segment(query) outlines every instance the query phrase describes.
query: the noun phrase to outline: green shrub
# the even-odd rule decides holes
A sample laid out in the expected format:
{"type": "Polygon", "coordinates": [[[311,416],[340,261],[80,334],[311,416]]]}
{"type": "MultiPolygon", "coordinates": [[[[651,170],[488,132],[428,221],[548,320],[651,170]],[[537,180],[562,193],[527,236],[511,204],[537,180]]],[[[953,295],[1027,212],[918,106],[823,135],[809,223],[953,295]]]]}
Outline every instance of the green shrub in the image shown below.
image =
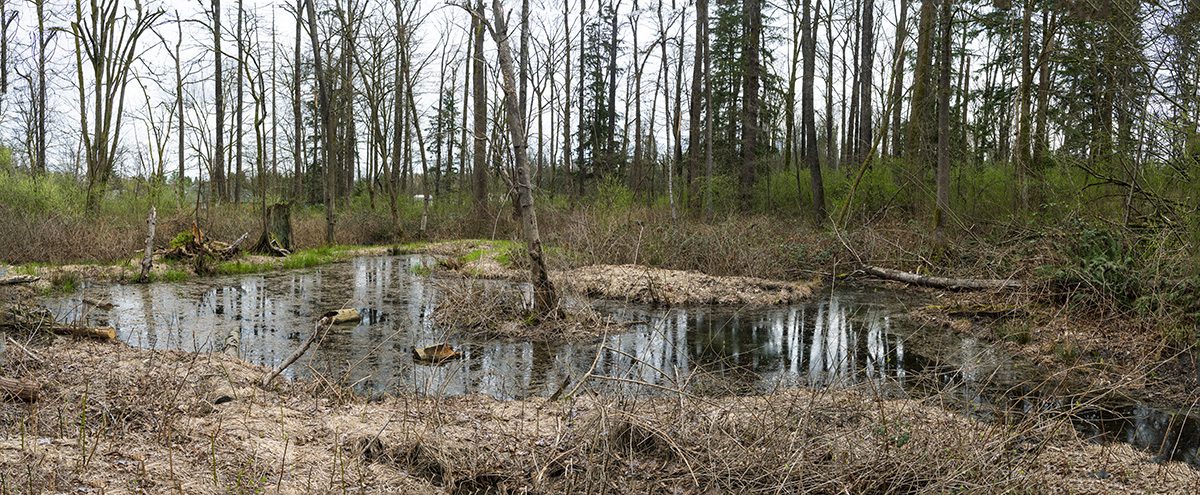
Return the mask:
{"type": "Polygon", "coordinates": [[[1131,309],[1134,301],[1141,295],[1138,273],[1131,247],[1110,231],[1084,228],[1071,238],[1062,249],[1068,261],[1063,264],[1050,266],[1045,270],[1052,285],[1056,287],[1072,301],[1091,308],[1108,309],[1113,306],[1117,309],[1131,309]]]}

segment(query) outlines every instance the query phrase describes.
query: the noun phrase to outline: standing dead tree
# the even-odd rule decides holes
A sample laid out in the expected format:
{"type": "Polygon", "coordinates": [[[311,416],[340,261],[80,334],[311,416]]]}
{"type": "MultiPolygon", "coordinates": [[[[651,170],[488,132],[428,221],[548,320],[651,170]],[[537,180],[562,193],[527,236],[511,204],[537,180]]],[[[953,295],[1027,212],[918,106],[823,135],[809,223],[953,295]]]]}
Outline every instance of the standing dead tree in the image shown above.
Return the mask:
{"type": "MultiPolygon", "coordinates": [[[[534,310],[541,318],[553,318],[559,313],[557,292],[547,273],[533,200],[524,119],[524,112],[520,105],[520,96],[517,87],[517,77],[516,64],[508,38],[508,29],[505,12],[500,0],[492,0],[493,21],[489,22],[482,16],[482,0],[473,8],[467,4],[461,7],[470,11],[475,20],[488,28],[497,47],[502,87],[505,95],[503,99],[505,122],[515,161],[515,179],[517,208],[521,218],[524,235],[530,259],[531,276],[534,289],[534,310]]],[[[481,49],[481,40],[477,40],[476,50],[481,49]]]]}
{"type": "MultiPolygon", "coordinates": [[[[126,88],[132,71],[132,66],[139,53],[139,41],[164,13],[160,10],[147,11],[139,0],[135,1],[133,12],[116,0],[90,0],[90,15],[82,17],[88,21],[72,23],[72,32],[81,45],[83,57],[90,66],[94,90],[93,131],[83,133],[83,142],[86,156],[87,172],[86,210],[93,214],[98,212],[100,199],[106,190],[115,165],[121,130],[126,88]]],[[[86,118],[87,110],[81,107],[81,119],[86,118]]]]}

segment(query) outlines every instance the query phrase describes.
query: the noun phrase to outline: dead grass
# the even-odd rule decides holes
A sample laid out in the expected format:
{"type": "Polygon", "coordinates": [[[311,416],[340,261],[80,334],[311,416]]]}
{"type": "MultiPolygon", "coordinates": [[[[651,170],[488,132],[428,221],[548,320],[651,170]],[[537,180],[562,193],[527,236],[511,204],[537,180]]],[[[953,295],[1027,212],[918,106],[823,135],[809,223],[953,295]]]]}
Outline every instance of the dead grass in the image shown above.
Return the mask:
{"type": "Polygon", "coordinates": [[[529,341],[584,341],[595,340],[601,336],[626,331],[624,326],[602,315],[585,303],[571,302],[576,299],[568,295],[563,299],[559,318],[541,319],[533,312],[530,297],[522,288],[490,281],[456,277],[452,278],[436,278],[435,283],[439,297],[433,313],[434,321],[454,331],[476,338],[529,341]]]}
{"type": "Polygon", "coordinates": [[[732,276],[718,277],[696,272],[677,270],[669,270],[633,265],[599,265],[581,267],[565,273],[560,273],[555,277],[562,285],[587,296],[664,306],[687,305],[728,305],[738,307],[776,305],[795,303],[808,298],[812,294],[815,283],[791,282],[732,276]]]}
{"type": "Polygon", "coordinates": [[[286,383],[269,390],[255,386],[264,370],[225,356],[134,349],[121,345],[60,340],[38,349],[42,364],[8,348],[0,373],[37,380],[46,387],[38,403],[0,403],[0,482],[6,492],[28,493],[81,491],[173,493],[470,493],[474,492],[739,493],[904,493],[919,492],[1188,493],[1200,484],[1200,472],[1177,463],[1151,464],[1148,455],[1125,446],[1082,443],[1062,416],[1032,416],[1016,424],[984,424],[947,411],[930,401],[880,400],[868,390],[838,392],[795,390],[745,397],[704,398],[685,395],[604,397],[586,393],[562,400],[501,401],[479,396],[438,398],[403,395],[370,402],[314,382],[286,383]]]}

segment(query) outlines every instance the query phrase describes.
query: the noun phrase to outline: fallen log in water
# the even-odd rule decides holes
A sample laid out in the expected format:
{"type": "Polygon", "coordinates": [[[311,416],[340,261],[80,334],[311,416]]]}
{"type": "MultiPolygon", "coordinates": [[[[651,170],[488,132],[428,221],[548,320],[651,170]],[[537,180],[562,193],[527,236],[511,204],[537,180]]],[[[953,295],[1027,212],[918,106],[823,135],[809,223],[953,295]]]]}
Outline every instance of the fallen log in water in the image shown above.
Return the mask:
{"type": "Polygon", "coordinates": [[[10,276],[0,277],[0,286],[24,284],[39,281],[40,277],[29,275],[14,275],[10,276]]]}
{"type": "Polygon", "coordinates": [[[42,330],[57,334],[104,340],[116,340],[116,330],[111,327],[95,327],[67,324],[56,321],[52,314],[46,308],[36,307],[9,306],[0,308],[0,329],[9,328],[23,331],[36,330],[42,330]]]}
{"type": "Polygon", "coordinates": [[[4,377],[0,375],[0,396],[7,398],[15,398],[21,400],[30,402],[36,400],[41,387],[37,383],[4,377]]]}
{"type": "Polygon", "coordinates": [[[1009,279],[976,279],[954,278],[930,276],[869,265],[863,265],[862,270],[869,275],[879,278],[907,283],[915,285],[952,290],[977,290],[1018,288],[1024,286],[1021,281],[1009,279]]]}

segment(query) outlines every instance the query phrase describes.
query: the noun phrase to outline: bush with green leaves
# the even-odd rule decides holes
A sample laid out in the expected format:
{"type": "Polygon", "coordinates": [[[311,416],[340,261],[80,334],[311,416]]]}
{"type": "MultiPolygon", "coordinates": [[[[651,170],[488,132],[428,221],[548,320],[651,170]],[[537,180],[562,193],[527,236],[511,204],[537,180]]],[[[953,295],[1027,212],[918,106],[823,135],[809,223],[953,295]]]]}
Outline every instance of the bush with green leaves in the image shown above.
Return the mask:
{"type": "Polygon", "coordinates": [[[1048,266],[1045,272],[1052,287],[1070,302],[1082,304],[1089,308],[1128,310],[1143,292],[1133,247],[1127,242],[1110,231],[1091,228],[1083,228],[1073,235],[1062,249],[1068,260],[1061,264],[1048,266]]]}

